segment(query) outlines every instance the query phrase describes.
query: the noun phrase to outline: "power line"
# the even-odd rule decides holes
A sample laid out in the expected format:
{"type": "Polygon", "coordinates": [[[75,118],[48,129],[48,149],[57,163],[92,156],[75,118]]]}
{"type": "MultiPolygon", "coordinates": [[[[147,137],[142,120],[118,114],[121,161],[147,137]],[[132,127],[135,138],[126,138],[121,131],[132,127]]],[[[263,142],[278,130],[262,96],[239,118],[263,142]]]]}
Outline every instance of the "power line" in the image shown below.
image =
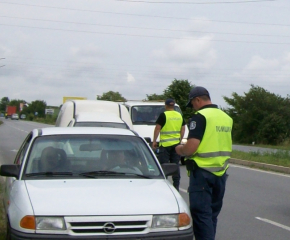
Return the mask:
{"type": "Polygon", "coordinates": [[[235,1],[226,1],[208,2],[178,2],[158,1],[154,1],[136,0],[114,0],[117,1],[126,2],[143,3],[161,4],[192,4],[196,5],[213,4],[232,4],[249,3],[264,2],[268,2],[277,1],[275,0],[253,0],[235,1]]]}
{"type": "Polygon", "coordinates": [[[0,4],[4,4],[17,5],[33,7],[46,8],[54,9],[67,10],[73,11],[98,13],[109,14],[119,15],[132,16],[140,17],[157,18],[165,19],[186,20],[194,20],[212,22],[228,23],[241,24],[259,25],[272,26],[276,26],[289,27],[290,25],[290,24],[272,24],[257,22],[242,22],[234,21],[214,20],[209,20],[194,18],[174,17],[162,16],[154,15],[136,14],[128,13],[112,12],[106,11],[90,10],[71,8],[59,7],[55,7],[42,5],[24,4],[20,3],[0,2],[0,4]]]}
{"type": "MultiPolygon", "coordinates": [[[[202,40],[199,38],[195,38],[175,37],[159,36],[149,35],[133,34],[117,33],[99,32],[95,31],[77,30],[72,30],[57,28],[38,27],[28,26],[19,25],[5,24],[0,24],[0,25],[5,26],[15,27],[28,28],[34,29],[51,30],[69,32],[89,33],[92,34],[111,35],[120,36],[141,37],[149,38],[170,39],[175,39],[196,40],[202,40]]],[[[244,43],[259,44],[263,44],[284,45],[290,45],[290,43],[284,42],[285,43],[281,42],[280,43],[276,42],[272,42],[252,41],[230,40],[207,39],[201,39],[204,41],[222,42],[237,43],[244,43]]]]}
{"type": "Polygon", "coordinates": [[[61,21],[49,19],[28,18],[21,17],[1,16],[0,17],[1,18],[19,19],[26,20],[38,21],[47,22],[59,23],[72,24],[82,25],[93,26],[112,27],[117,28],[138,29],[141,30],[146,30],[165,31],[176,32],[193,33],[197,33],[216,34],[233,35],[246,36],[250,36],[269,37],[290,37],[290,35],[280,35],[260,34],[254,34],[240,33],[220,32],[199,31],[188,30],[168,29],[156,28],[136,27],[129,26],[113,25],[105,24],[87,23],[81,22],[61,21]]]}

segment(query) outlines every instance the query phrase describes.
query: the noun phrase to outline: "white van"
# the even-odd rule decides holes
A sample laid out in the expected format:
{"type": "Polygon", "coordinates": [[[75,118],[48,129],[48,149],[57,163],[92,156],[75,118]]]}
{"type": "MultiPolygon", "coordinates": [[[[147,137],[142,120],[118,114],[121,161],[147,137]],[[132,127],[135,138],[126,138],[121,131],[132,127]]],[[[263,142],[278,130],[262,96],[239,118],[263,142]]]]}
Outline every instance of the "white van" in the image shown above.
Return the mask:
{"type": "MultiPolygon", "coordinates": [[[[157,102],[147,101],[128,101],[123,103],[128,110],[131,118],[134,130],[141,136],[146,139],[147,142],[151,145],[153,138],[154,131],[157,119],[161,113],[165,111],[165,105],[164,101],[160,102],[156,101],[157,102]]],[[[184,145],[187,141],[188,132],[188,128],[186,124],[184,138],[181,141],[184,145]]],[[[178,104],[175,104],[175,110],[183,114],[178,104]]],[[[158,136],[157,142],[159,142],[159,138],[158,136]]]]}
{"type": "Polygon", "coordinates": [[[58,127],[65,127],[72,126],[70,127],[79,126],[95,126],[112,127],[127,128],[133,130],[133,125],[129,114],[125,106],[120,103],[113,102],[109,101],[97,100],[71,100],[64,103],[61,108],[57,118],[55,126],[58,127]]]}

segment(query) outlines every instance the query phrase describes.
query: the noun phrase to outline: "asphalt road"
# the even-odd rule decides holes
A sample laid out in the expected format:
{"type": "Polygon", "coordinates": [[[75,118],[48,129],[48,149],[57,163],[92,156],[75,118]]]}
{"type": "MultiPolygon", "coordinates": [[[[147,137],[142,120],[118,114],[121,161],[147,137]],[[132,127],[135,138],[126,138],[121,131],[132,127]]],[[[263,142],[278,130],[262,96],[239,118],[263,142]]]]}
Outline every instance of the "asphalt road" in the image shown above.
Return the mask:
{"type": "MultiPolygon", "coordinates": [[[[216,240],[283,240],[290,239],[290,175],[285,175],[272,172],[268,172],[231,164],[228,171],[229,175],[223,208],[219,217],[216,240]]],[[[51,125],[22,121],[16,121],[1,119],[5,123],[0,126],[0,163],[12,163],[18,149],[30,130],[42,126],[46,127],[51,125]]],[[[187,192],[188,182],[185,166],[181,166],[181,184],[180,193],[188,204],[188,196],[187,192]]]]}

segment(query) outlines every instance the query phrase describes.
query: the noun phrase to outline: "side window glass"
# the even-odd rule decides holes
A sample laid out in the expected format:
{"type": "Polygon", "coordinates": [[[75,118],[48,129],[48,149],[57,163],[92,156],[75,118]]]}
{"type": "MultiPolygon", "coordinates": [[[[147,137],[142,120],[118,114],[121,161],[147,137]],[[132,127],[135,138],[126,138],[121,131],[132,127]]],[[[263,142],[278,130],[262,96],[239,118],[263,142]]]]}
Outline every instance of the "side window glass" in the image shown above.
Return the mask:
{"type": "Polygon", "coordinates": [[[21,146],[16,156],[14,163],[15,164],[21,165],[26,152],[30,142],[32,138],[32,134],[29,134],[21,146]]]}

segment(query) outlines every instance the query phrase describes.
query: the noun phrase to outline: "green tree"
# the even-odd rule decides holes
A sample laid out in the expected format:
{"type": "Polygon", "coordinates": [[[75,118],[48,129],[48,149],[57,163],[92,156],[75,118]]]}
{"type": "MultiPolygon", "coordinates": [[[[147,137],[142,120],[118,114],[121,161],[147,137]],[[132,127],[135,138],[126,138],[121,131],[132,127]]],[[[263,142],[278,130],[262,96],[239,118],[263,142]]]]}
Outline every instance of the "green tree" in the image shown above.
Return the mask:
{"type": "Polygon", "coordinates": [[[180,80],[174,79],[170,85],[164,90],[164,94],[165,98],[171,98],[175,99],[176,103],[180,106],[181,110],[182,110],[185,121],[187,121],[192,115],[194,111],[192,110],[194,109],[186,108],[186,105],[188,101],[188,96],[190,91],[194,86],[187,80],[180,79],[182,80],[180,80]]]}
{"type": "Polygon", "coordinates": [[[114,101],[126,101],[126,99],[118,92],[108,91],[110,92],[103,93],[103,95],[99,96],[97,96],[97,100],[101,100],[114,101]]]}
{"type": "Polygon", "coordinates": [[[6,110],[6,106],[9,105],[10,100],[9,99],[8,97],[3,97],[0,102],[0,110],[1,112],[5,112],[6,110]]]}
{"type": "Polygon", "coordinates": [[[150,101],[161,100],[165,100],[165,96],[162,94],[159,95],[155,93],[153,94],[146,94],[147,99],[146,100],[150,101]]]}
{"type": "Polygon", "coordinates": [[[251,85],[251,88],[248,93],[244,93],[244,96],[241,96],[236,93],[232,93],[232,98],[227,97],[223,97],[224,99],[231,107],[224,110],[233,118],[234,123],[233,130],[233,139],[235,142],[248,144],[254,142],[264,144],[279,144],[285,141],[289,138],[290,126],[289,98],[283,98],[280,96],[269,92],[258,86],[251,85]]]}
{"type": "Polygon", "coordinates": [[[37,113],[37,117],[42,118],[46,117],[45,116],[45,110],[47,105],[45,101],[41,100],[35,100],[37,101],[32,101],[25,110],[25,112],[26,114],[35,115],[35,113],[37,113]]]}

